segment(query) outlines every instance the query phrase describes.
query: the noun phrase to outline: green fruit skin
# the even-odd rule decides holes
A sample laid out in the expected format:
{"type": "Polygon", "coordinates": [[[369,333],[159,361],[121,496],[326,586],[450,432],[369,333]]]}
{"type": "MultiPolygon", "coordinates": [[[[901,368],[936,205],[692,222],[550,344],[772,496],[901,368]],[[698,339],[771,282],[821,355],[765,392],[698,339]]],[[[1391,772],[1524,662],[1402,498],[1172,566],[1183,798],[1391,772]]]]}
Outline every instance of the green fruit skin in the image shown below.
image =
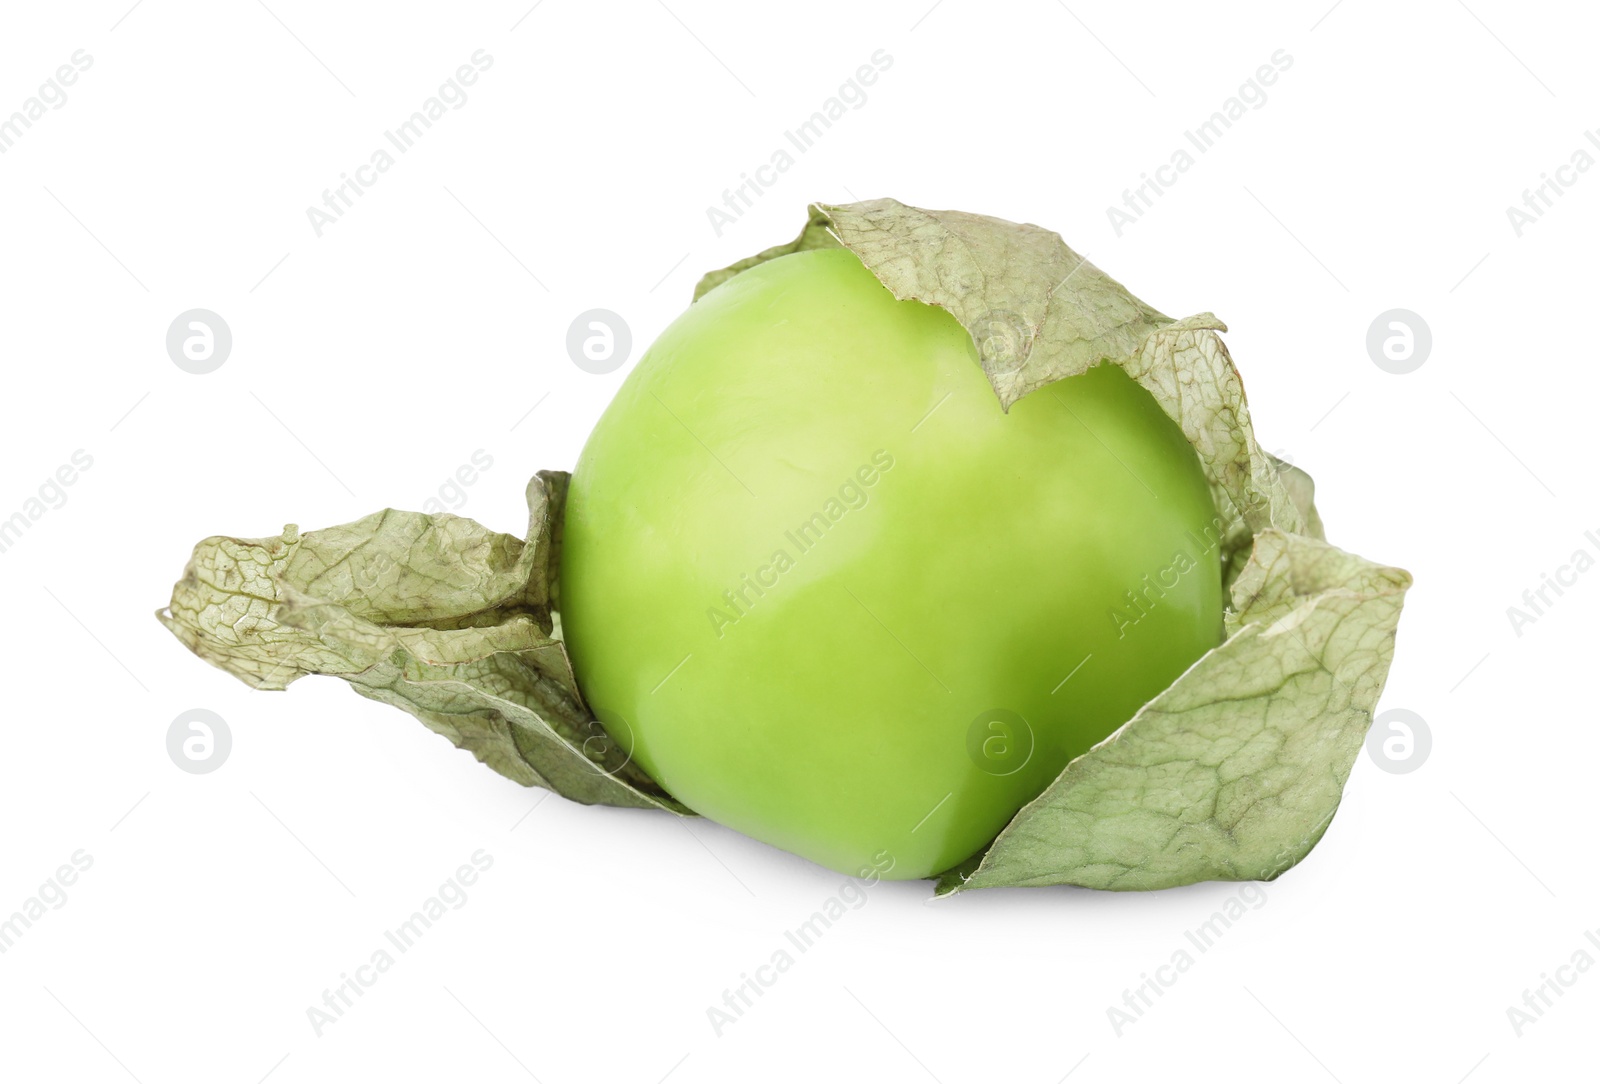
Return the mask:
{"type": "Polygon", "coordinates": [[[559,587],[564,633],[583,693],[598,716],[658,783],[698,813],[843,873],[903,879],[933,876],[977,852],[1072,759],[1114,731],[1221,638],[1222,591],[1215,508],[1194,450],[1149,394],[1111,364],[1047,386],[1002,412],[967,332],[943,309],[895,299],[850,252],[833,249],[792,254],[751,268],[707,294],[665,330],[624,382],[583,449],[569,489],[559,587]]]}

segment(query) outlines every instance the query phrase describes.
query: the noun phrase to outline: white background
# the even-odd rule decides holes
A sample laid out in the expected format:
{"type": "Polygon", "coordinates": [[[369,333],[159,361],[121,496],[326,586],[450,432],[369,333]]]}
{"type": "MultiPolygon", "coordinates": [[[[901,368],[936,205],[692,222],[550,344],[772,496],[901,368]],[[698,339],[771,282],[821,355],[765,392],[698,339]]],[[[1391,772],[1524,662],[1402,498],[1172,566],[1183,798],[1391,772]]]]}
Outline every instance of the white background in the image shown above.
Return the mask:
{"type": "Polygon", "coordinates": [[[0,959],[0,1073],[11,1079],[628,1081],[1233,1079],[1491,1081],[1589,1077],[1600,974],[1588,972],[1519,1037],[1506,1013],[1600,928],[1594,853],[1596,571],[1517,635],[1505,612],[1600,529],[1593,473],[1595,246],[1600,170],[1583,175],[1519,238],[1505,211],[1582,146],[1596,115],[1595,17],[1578,5],[1497,0],[1206,5],[1018,2],[540,3],[314,5],[301,0],[6,5],[0,16],[0,117],[19,107],[79,48],[94,64],[0,159],[0,352],[6,378],[0,518],[17,511],[78,448],[94,463],[0,560],[5,656],[0,913],[9,914],[81,848],[94,864],[0,959]],[[493,458],[457,511],[520,534],[525,480],[537,468],[566,468],[627,370],[591,377],[566,357],[566,327],[583,309],[613,308],[633,327],[634,357],[684,305],[699,274],[794,235],[808,202],[884,196],[1045,224],[1167,314],[1214,310],[1227,321],[1263,443],[1314,473],[1331,541],[1416,574],[1383,707],[1420,712],[1433,730],[1432,756],[1413,774],[1387,774],[1363,753],[1327,837],[1134,1025],[1116,1034],[1106,1014],[1240,886],[1110,895],[1072,889],[979,891],[928,907],[928,883],[879,885],[720,1038],[705,1013],[839,888],[840,877],[708,823],[535,799],[401,714],[321,678],[258,694],[185,652],[154,620],[196,539],[341,523],[387,505],[418,509],[479,448],[493,458]],[[305,1013],[478,848],[495,859],[470,896],[319,1038],[305,1013]],[[479,48],[494,64],[454,109],[319,239],[305,214],[479,48]],[[1294,63],[1254,108],[1119,238],[1106,212],[1280,48],[1294,63]],[[705,214],[879,48],[894,64],[851,111],[719,237],[705,214]],[[209,376],[180,372],[164,351],[168,323],[195,306],[221,313],[235,337],[227,363],[209,376]],[[234,749],[214,775],[181,773],[165,751],[169,723],[197,706],[227,719],[234,749]],[[1398,306],[1432,326],[1433,352],[1414,374],[1388,375],[1367,356],[1368,324],[1398,306]]]}

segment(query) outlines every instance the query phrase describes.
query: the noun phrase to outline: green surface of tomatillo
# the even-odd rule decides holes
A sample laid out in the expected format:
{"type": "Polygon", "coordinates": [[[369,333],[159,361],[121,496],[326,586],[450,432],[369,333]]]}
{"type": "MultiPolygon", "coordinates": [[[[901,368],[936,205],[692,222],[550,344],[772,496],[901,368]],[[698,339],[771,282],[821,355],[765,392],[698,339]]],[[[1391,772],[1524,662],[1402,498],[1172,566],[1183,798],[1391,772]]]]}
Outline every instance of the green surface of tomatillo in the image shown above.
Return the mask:
{"type": "Polygon", "coordinates": [[[845,249],[795,253],[752,267],[711,291],[665,330],[623,384],[584,448],[570,483],[560,577],[562,628],[589,706],[658,783],[696,812],[844,873],[924,878],[957,864],[983,846],[1074,757],[1107,736],[1221,638],[1222,593],[1215,510],[1194,449],[1148,393],[1111,364],[1045,387],[1002,412],[967,331],[945,310],[895,298],[845,249]]]}

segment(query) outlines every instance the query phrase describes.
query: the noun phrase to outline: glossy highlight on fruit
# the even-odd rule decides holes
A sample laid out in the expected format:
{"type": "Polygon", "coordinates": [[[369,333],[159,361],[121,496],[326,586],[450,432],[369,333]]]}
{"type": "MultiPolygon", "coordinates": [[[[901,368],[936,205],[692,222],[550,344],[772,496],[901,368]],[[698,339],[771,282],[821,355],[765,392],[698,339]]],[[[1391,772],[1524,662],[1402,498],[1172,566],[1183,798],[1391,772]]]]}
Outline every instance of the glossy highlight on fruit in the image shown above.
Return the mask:
{"type": "Polygon", "coordinates": [[[894,298],[847,249],[804,250],[751,267],[709,292],[665,330],[627,378],[591,436],[571,477],[561,554],[559,612],[580,687],[592,710],[660,786],[700,814],[837,870],[903,879],[930,876],[958,864],[985,844],[1073,758],[1105,738],[1222,638],[1217,512],[1194,449],[1149,394],[1110,363],[1043,387],[1003,412],[967,331],[944,309],[894,298]]]}

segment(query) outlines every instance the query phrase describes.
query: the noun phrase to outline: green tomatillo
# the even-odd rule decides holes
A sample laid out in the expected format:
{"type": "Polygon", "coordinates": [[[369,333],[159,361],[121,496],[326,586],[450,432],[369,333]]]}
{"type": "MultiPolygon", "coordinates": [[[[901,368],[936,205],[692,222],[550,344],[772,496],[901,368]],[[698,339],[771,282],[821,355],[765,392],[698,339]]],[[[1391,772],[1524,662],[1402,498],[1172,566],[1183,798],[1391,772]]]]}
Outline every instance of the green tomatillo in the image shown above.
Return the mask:
{"type": "MultiPolygon", "coordinates": [[[[1328,544],[1308,474],[1262,449],[1220,319],[1208,311],[1175,319],[1148,305],[1045,228],[961,211],[924,209],[887,199],[810,207],[799,235],[700,278],[693,303],[628,374],[570,473],[540,469],[527,484],[528,526],[520,537],[453,514],[385,509],[337,526],[252,538],[217,534],[199,541],[159,620],[195,654],[259,689],[283,689],[306,674],[337,676],[367,698],[398,707],[508,779],[580,802],[710,818],[863,879],[937,877],[937,895],[1008,886],[1074,885],[1116,891],[1159,889],[1209,880],[1272,880],[1303,859],[1326,833],[1370,728],[1391,662],[1409,574],[1328,544]]],[[[414,416],[372,419],[353,403],[348,416],[376,443],[420,439],[431,404],[421,395],[414,416]]],[[[484,422],[499,417],[521,374],[481,396],[484,422]]],[[[605,862],[634,861],[621,846],[605,862]]]]}
{"type": "Polygon", "coordinates": [[[870,867],[894,878],[925,878],[955,865],[982,847],[1073,758],[1103,739],[1221,640],[1223,598],[1217,510],[1193,447],[1148,392],[1112,364],[1042,387],[1004,413],[968,331],[942,308],[896,299],[850,251],[837,247],[782,256],[739,273],[701,298],[662,334],[629,376],[590,437],[570,481],[558,603],[579,686],[598,718],[653,779],[693,811],[852,875],[870,867]]]}

